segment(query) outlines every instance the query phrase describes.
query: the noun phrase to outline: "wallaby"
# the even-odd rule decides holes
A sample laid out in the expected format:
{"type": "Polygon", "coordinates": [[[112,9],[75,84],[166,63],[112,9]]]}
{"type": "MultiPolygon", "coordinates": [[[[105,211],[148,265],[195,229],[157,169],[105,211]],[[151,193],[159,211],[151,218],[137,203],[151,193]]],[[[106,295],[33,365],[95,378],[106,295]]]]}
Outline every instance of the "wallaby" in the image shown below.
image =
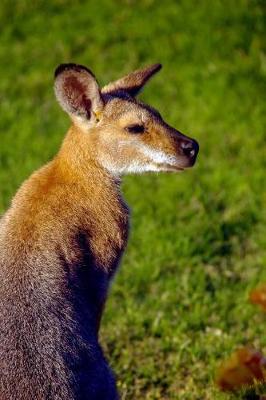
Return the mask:
{"type": "Polygon", "coordinates": [[[185,136],[164,122],[160,114],[150,106],[137,101],[135,97],[150,77],[162,68],[159,63],[134,72],[100,89],[92,72],[84,66],[73,64],[62,64],[55,71],[55,95],[60,105],[70,116],[72,124],[58,153],[53,160],[37,171],[24,182],[13,199],[11,207],[0,220],[0,400],[116,400],[118,396],[114,377],[104,357],[98,341],[98,331],[109,285],[127,243],[129,211],[120,193],[121,176],[127,173],[141,173],[147,171],[179,171],[192,166],[195,162],[199,147],[196,141],[185,136]]]}

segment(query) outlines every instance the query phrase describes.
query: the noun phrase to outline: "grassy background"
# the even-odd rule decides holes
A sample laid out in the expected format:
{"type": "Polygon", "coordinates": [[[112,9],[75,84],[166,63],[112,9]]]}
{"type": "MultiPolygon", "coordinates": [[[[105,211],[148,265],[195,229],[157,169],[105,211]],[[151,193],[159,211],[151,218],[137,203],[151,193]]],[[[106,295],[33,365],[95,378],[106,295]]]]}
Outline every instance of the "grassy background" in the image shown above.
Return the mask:
{"type": "Polygon", "coordinates": [[[266,9],[263,0],[230,0],[218,1],[175,0],[110,1],[27,0],[11,1],[2,0],[0,8],[1,39],[0,46],[0,93],[1,99],[0,136],[0,213],[5,210],[19,185],[30,173],[54,155],[70,122],[56,104],[53,93],[53,72],[57,64],[70,61],[87,64],[103,84],[133,69],[154,62],[161,62],[165,67],[143,92],[142,99],[158,108],[169,123],[200,141],[201,147],[197,167],[180,175],[152,175],[127,177],[124,186],[125,196],[132,208],[132,227],[129,245],[120,270],[112,288],[101,331],[102,341],[117,377],[122,399],[233,399],[242,397],[219,393],[213,382],[216,367],[220,360],[241,344],[251,344],[266,351],[265,316],[248,304],[248,292],[255,284],[266,280],[266,243],[265,178],[266,156],[265,139],[266,113],[265,100],[266,82],[265,23],[266,9]]]}

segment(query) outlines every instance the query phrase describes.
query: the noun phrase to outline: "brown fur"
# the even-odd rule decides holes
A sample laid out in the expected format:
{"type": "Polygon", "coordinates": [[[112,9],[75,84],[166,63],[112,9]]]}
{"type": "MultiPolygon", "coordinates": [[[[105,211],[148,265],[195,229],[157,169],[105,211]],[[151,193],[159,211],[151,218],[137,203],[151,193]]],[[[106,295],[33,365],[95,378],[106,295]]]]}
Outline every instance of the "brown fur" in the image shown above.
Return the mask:
{"type": "Polygon", "coordinates": [[[142,170],[146,165],[159,170],[176,170],[193,165],[197,151],[195,143],[167,125],[156,111],[136,101],[132,95],[136,87],[140,88],[159,67],[154,67],[126,77],[101,92],[92,73],[84,67],[69,64],[60,66],[56,74],[55,91],[60,104],[69,114],[73,122],[58,154],[52,161],[33,174],[21,187],[14,198],[11,206],[0,222],[0,396],[1,400],[116,400],[117,396],[114,380],[98,344],[98,330],[110,282],[127,243],[129,211],[120,194],[120,175],[133,167],[142,170]],[[145,124],[145,134],[129,134],[126,127],[133,124],[145,124]],[[194,145],[195,152],[188,155],[179,147],[185,142],[194,145]]]}

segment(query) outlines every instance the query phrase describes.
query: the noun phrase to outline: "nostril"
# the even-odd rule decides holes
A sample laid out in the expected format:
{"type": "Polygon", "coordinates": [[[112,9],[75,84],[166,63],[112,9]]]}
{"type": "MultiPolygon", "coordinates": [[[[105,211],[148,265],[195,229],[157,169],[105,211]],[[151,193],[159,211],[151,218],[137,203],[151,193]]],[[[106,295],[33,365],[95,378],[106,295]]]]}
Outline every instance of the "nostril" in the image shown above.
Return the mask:
{"type": "Polygon", "coordinates": [[[198,150],[198,146],[197,142],[193,141],[184,141],[182,142],[181,143],[181,147],[184,154],[188,157],[193,158],[197,154],[198,150]]]}

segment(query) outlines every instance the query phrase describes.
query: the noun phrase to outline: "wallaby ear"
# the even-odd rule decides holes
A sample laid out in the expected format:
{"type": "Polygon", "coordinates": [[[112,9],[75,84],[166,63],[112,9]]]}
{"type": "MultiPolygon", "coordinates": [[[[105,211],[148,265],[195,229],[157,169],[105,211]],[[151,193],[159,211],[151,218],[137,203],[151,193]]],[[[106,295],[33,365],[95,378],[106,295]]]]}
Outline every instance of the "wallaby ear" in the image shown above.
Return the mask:
{"type": "Polygon", "coordinates": [[[58,66],[55,72],[55,82],[54,86],[56,98],[63,109],[65,111],[72,117],[77,117],[82,120],[87,121],[94,122],[98,119],[97,116],[103,107],[103,103],[98,84],[92,72],[84,66],[70,63],[68,64],[62,64],[58,66]]]}
{"type": "Polygon", "coordinates": [[[142,69],[137,70],[114,82],[112,82],[107,85],[102,89],[102,93],[111,93],[119,90],[127,92],[131,96],[136,96],[140,91],[147,81],[156,73],[162,68],[162,64],[154,64],[142,69]]]}

